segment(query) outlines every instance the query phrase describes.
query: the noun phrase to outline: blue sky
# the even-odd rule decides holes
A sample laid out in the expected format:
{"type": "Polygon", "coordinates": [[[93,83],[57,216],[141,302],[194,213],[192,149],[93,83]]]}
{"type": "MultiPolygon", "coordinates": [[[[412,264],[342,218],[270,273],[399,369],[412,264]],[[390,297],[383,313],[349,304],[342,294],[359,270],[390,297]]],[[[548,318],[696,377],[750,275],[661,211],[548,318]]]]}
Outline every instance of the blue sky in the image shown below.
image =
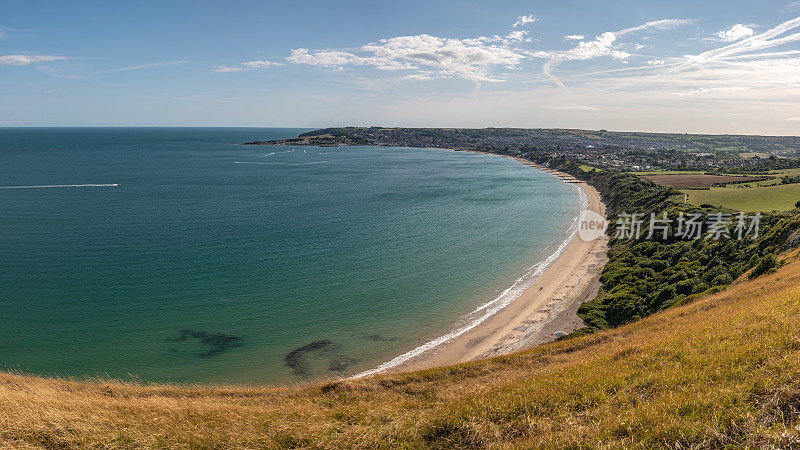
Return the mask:
{"type": "Polygon", "coordinates": [[[502,126],[729,133],[800,134],[800,0],[759,2],[719,1],[613,1],[490,1],[322,2],[219,1],[57,2],[4,0],[0,17],[0,126],[286,126],[313,127],[355,125],[470,127],[502,126]]]}

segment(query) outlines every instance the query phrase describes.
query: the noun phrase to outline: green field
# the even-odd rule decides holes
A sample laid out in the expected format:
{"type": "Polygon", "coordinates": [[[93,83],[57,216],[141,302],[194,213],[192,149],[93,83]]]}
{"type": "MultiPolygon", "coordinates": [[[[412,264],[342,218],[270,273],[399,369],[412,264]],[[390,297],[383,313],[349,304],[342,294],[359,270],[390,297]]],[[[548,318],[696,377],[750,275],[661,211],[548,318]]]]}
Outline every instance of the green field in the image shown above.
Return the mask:
{"type": "Polygon", "coordinates": [[[712,188],[708,190],[688,190],[682,191],[688,195],[688,202],[695,205],[708,204],[744,211],[757,211],[790,210],[795,208],[795,203],[800,201],[800,183],[774,186],[744,188],[746,187],[728,187],[712,188]]]}
{"type": "Polygon", "coordinates": [[[774,170],[769,172],[770,174],[777,175],[786,175],[795,176],[800,175],[800,168],[796,168],[794,169],[790,169],[774,170]]]}
{"type": "Polygon", "coordinates": [[[770,154],[761,152],[743,152],[738,154],[744,158],[767,158],[771,155],[770,154]]]}
{"type": "Polygon", "coordinates": [[[584,172],[589,172],[593,170],[598,171],[602,171],[602,169],[593,166],[587,165],[579,165],[579,168],[584,172]]]}

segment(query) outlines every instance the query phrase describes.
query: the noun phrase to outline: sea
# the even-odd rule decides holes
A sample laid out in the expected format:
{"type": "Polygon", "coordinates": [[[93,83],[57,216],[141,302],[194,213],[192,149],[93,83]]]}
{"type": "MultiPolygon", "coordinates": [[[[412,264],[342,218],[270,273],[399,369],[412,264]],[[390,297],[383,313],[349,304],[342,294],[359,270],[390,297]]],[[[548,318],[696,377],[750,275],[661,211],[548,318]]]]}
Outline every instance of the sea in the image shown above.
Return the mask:
{"type": "Polygon", "coordinates": [[[0,370],[79,379],[115,379],[145,382],[283,385],[346,377],[383,370],[472,327],[508,303],[532,283],[574,235],[574,222],[583,205],[579,188],[506,157],[438,149],[391,147],[240,146],[247,141],[295,137],[308,129],[268,128],[0,128],[0,370]]]}

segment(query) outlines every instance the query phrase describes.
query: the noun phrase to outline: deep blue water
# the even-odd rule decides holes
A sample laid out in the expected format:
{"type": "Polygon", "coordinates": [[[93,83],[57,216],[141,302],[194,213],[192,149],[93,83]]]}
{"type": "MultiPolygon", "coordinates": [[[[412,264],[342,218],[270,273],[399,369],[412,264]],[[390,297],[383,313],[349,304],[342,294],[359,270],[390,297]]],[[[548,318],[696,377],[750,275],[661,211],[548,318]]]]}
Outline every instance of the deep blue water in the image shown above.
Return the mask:
{"type": "Polygon", "coordinates": [[[50,375],[136,377],[145,381],[280,383],[346,375],[369,369],[448,331],[471,310],[497,296],[538,261],[550,254],[562,242],[578,208],[577,188],[507,158],[441,150],[394,148],[333,148],[238,146],[244,141],[297,136],[301,129],[167,128],[0,129],[0,357],[2,366],[50,375]],[[119,186],[31,188],[15,186],[115,184],[119,186]]]}

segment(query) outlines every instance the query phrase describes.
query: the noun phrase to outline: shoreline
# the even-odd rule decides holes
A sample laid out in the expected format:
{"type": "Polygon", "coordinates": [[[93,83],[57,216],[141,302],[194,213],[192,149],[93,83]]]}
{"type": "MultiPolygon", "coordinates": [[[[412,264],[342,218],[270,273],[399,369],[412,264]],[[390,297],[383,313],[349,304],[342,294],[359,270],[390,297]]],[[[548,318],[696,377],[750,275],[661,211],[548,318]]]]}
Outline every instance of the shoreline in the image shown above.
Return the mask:
{"type": "MultiPolygon", "coordinates": [[[[397,357],[372,369],[356,374],[350,378],[360,378],[377,374],[413,371],[445,366],[519,351],[552,341],[583,327],[583,321],[575,314],[581,303],[594,298],[600,286],[599,278],[607,259],[606,253],[608,238],[604,236],[591,242],[586,242],[577,237],[577,228],[554,254],[542,263],[546,264],[550,258],[555,257],[533,283],[518,296],[489,314],[475,324],[459,333],[452,332],[397,357]]],[[[547,172],[567,183],[577,185],[585,201],[584,207],[605,216],[605,207],[598,192],[591,186],[567,174],[547,168],[521,158],[478,151],[446,149],[512,158],[530,167],[547,172]]],[[[499,297],[472,312],[486,308],[499,297]]],[[[535,265],[527,274],[537,270],[535,265]]]]}

